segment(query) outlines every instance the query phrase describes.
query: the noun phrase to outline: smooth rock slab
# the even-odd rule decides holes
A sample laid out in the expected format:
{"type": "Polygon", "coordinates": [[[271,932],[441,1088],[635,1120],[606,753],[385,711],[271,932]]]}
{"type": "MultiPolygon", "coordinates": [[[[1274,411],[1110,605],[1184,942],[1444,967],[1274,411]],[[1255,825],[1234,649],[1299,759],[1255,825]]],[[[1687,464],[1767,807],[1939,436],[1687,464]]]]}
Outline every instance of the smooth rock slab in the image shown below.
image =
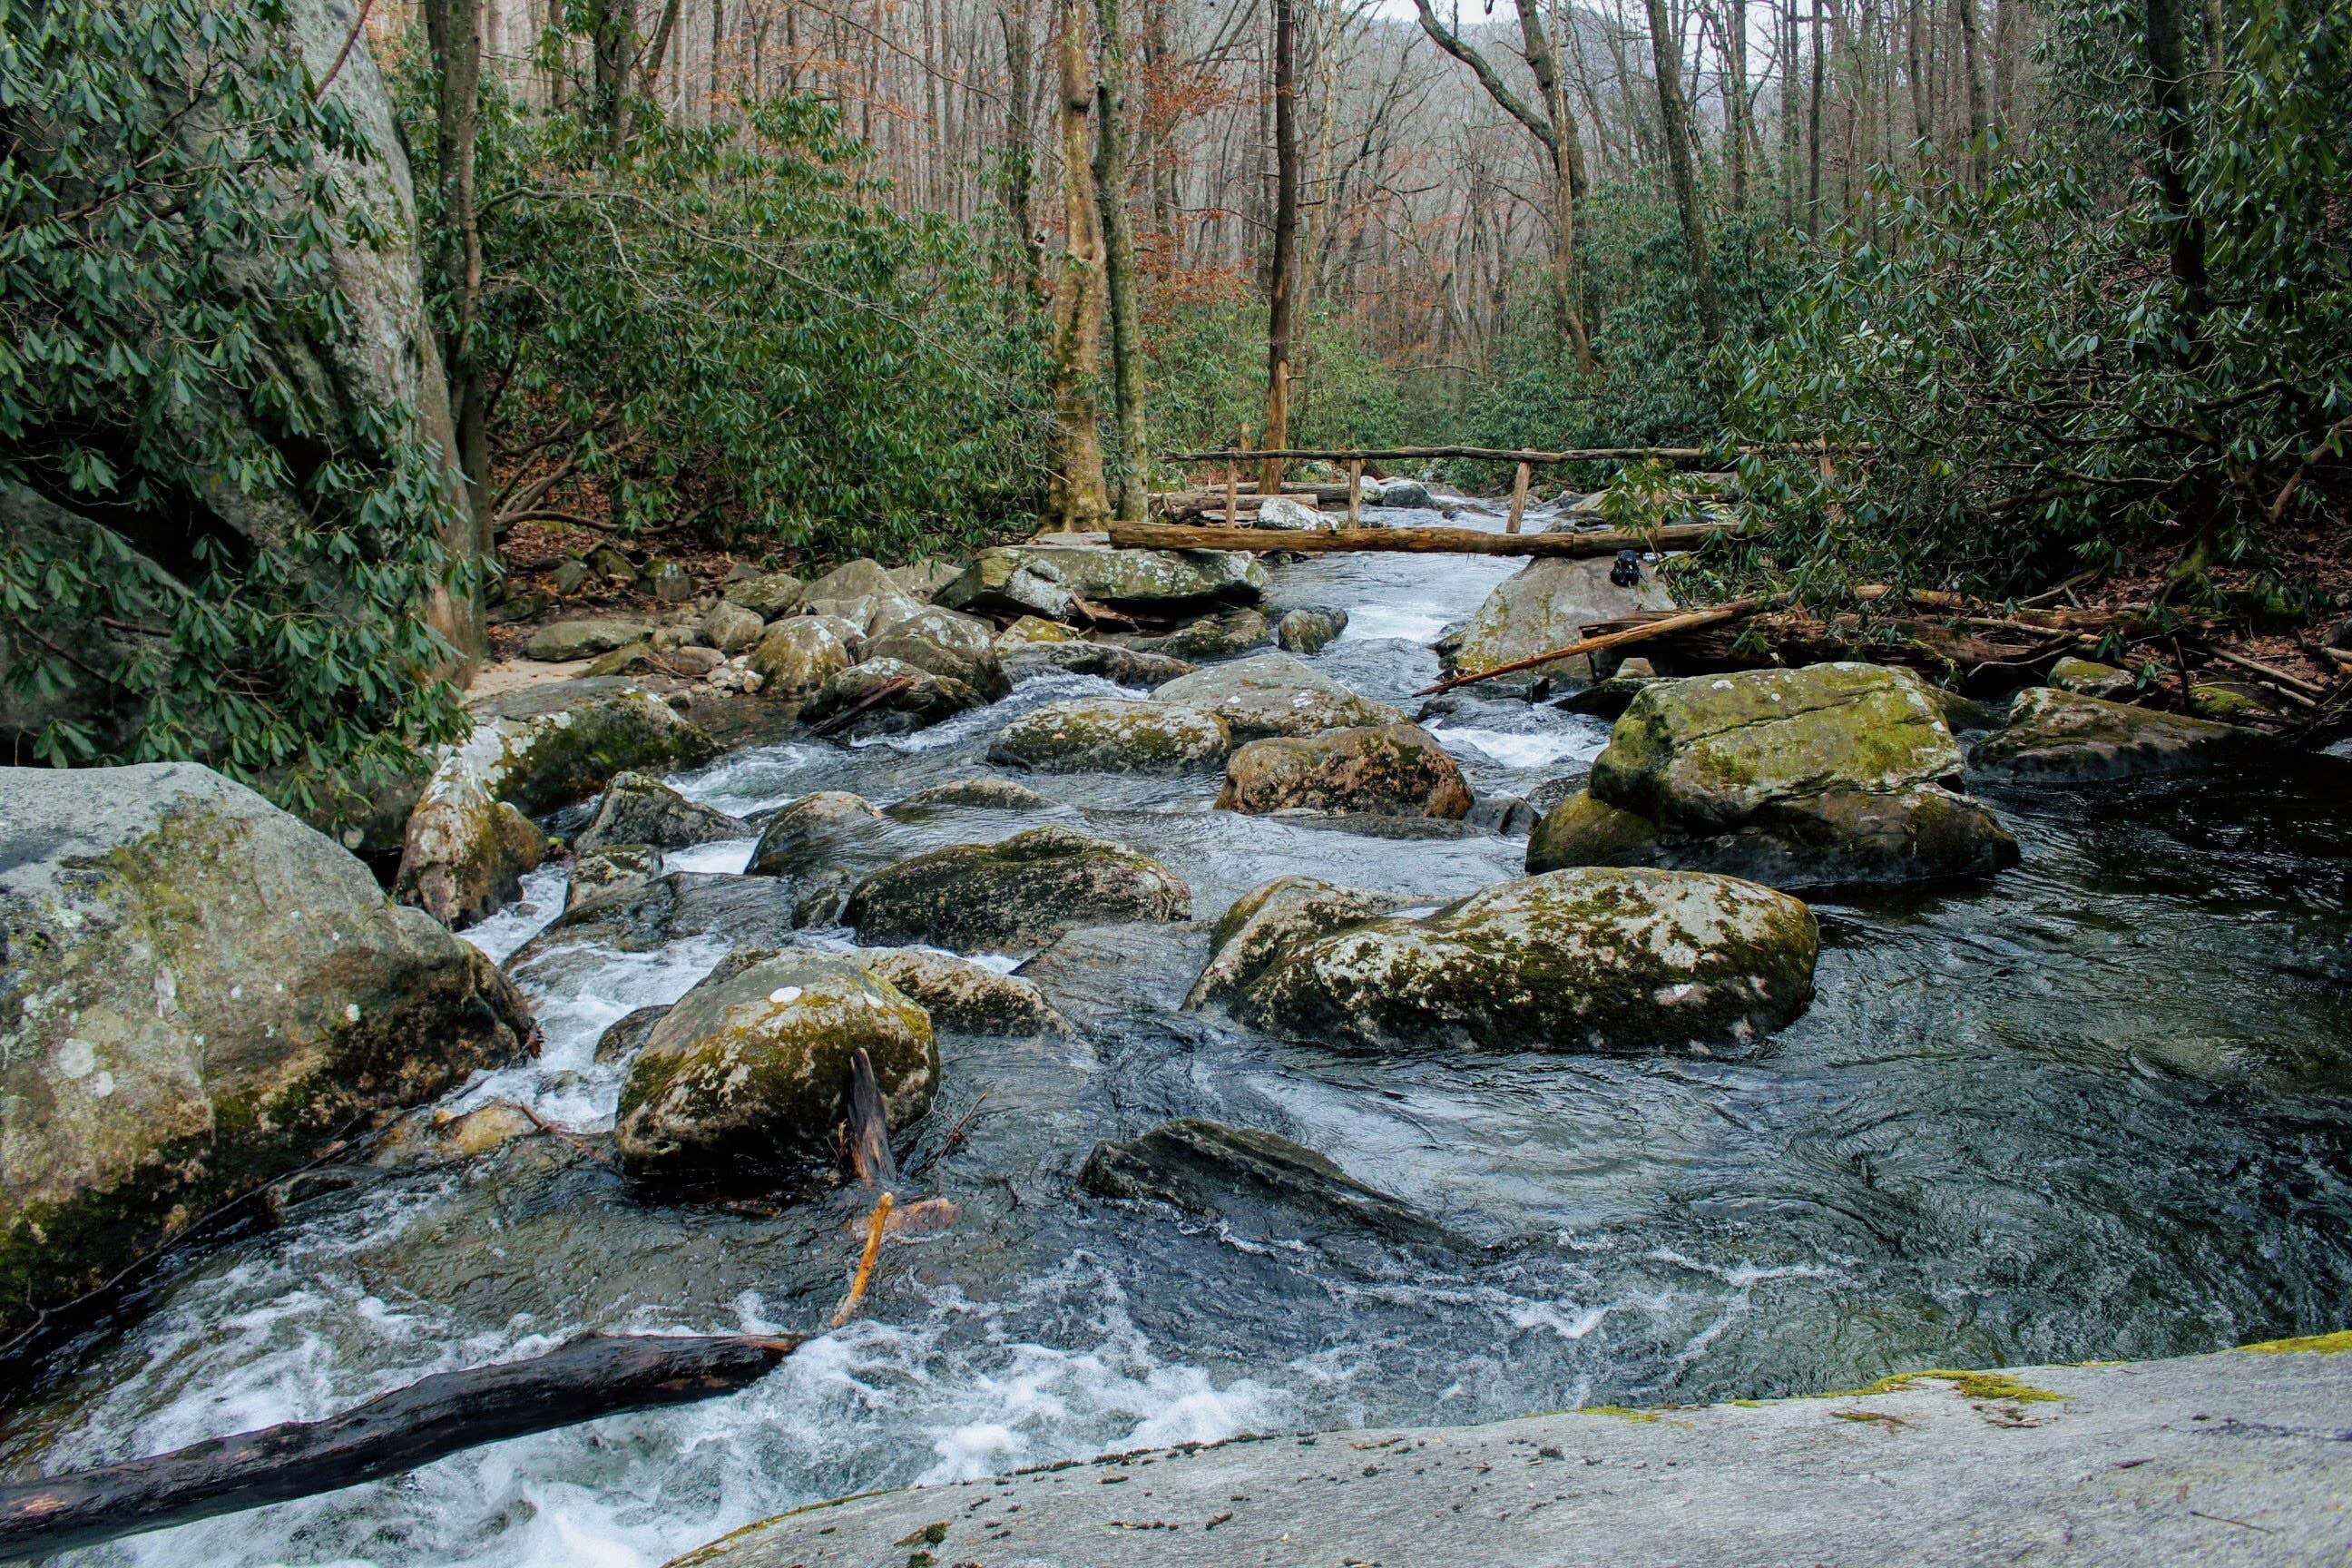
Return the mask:
{"type": "Polygon", "coordinates": [[[1811,910],[1796,900],[1746,881],[1709,874],[1626,868],[1581,868],[1500,883],[1423,918],[1386,917],[1290,948],[1244,993],[1234,1011],[1244,1022],[1270,1032],[1370,1048],[1444,1046],[1495,1050],[1624,1053],[1742,1046],[1800,1015],[1811,1000],[1819,932],[1811,910]]]}
{"type": "Polygon", "coordinates": [[[2244,756],[2257,742],[2246,731],[2224,724],[2130,706],[2045,686],[2021,693],[2004,728],[1976,742],[1967,763],[1972,774],[2008,782],[2063,784],[2084,783],[2221,765],[2244,756]]]}
{"type": "Polygon", "coordinates": [[[1920,1373],[1870,1393],[1733,1405],[1565,1412],[1474,1426],[1364,1430],[1134,1453],[995,1479],[875,1494],[794,1510],[678,1558],[672,1568],[898,1568],[931,1525],[942,1527],[922,1549],[938,1562],[1044,1568],[1299,1568],[1303,1564],[1385,1563],[1396,1568],[1936,1568],[2011,1563],[2050,1568],[2296,1568],[2343,1560],[2347,1430],[2352,1430],[2352,1354],[2226,1352],[2137,1364],[2017,1368],[1996,1382],[1920,1373]],[[2005,1385],[2057,1396],[2028,1400],[1983,1397],[2005,1385]]]}
{"type": "Polygon", "coordinates": [[[1227,782],[1216,803],[1221,807],[1255,815],[1295,810],[1333,815],[1386,815],[1457,820],[1468,815],[1474,798],[1459,766],[1429,732],[1408,722],[1380,727],[1337,729],[1305,737],[1273,737],[1249,742],[1227,760],[1227,782]]]}
{"type": "Polygon", "coordinates": [[[988,753],[989,762],[1054,773],[1087,772],[1172,773],[1213,767],[1233,749],[1226,725],[1213,714],[1155,701],[1130,701],[1115,699],[1075,699],[1046,704],[1021,715],[998,734],[988,753]]]}
{"type": "Polygon", "coordinates": [[[1190,918],[1191,889],[1166,866],[1131,847],[1060,827],[1031,828],[997,844],[955,846],[906,860],[863,879],[852,892],[843,917],[865,944],[924,943],[964,953],[1033,951],[1081,926],[1134,921],[1168,921],[1190,918]]]}
{"type": "Polygon", "coordinates": [[[1155,693],[1155,700],[1213,713],[1225,722],[1237,742],[1275,736],[1305,736],[1330,729],[1381,726],[1409,721],[1404,712],[1391,706],[1360,696],[1289,654],[1272,650],[1199,671],[1162,686],[1155,693]]]}
{"type": "Polygon", "coordinates": [[[599,618],[559,622],[538,630],[525,644],[522,657],[537,662],[567,662],[596,657],[647,638],[653,627],[645,622],[599,618]]]}

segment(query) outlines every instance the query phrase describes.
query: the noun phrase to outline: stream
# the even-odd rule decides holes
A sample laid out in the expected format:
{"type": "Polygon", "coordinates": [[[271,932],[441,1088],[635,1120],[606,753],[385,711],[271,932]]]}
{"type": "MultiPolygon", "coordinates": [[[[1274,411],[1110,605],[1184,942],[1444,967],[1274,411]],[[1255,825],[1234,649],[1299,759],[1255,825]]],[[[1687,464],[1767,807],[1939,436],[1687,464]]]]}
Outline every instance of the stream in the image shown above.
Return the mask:
{"type": "MultiPolygon", "coordinates": [[[[1519,874],[1526,840],[1433,826],[1403,836],[1212,810],[1215,776],[1034,775],[1052,813],[949,809],[880,835],[870,865],[1055,820],[1148,849],[1192,884],[1196,925],[1082,931],[1026,968],[1077,1026],[1074,1039],[943,1037],[940,1098],[903,1161],[918,1166],[967,1111],[966,1137],[926,1178],[962,1210],[958,1225],[887,1247],[861,1319],[812,1342],[746,1394],[498,1444],[382,1482],[65,1555],[62,1564],[646,1568],[760,1517],[843,1493],[971,1478],[1111,1450],[1349,1425],[1467,1423],[1590,1404],[1686,1403],[1854,1386],[1895,1369],[2160,1356],[2345,1327],[2352,1283],[2352,791],[2284,769],[2125,790],[1985,794],[2022,845],[2024,866],[1979,889],[1818,905],[1824,943],[1811,1010],[1748,1058],[1345,1054],[1273,1041],[1177,1005],[1207,954],[1207,927],[1238,895],[1286,871],[1444,900],[1519,874]],[[1074,1176],[1093,1144],[1189,1114],[1283,1132],[1482,1245],[1441,1268],[1421,1255],[1265,1241],[1081,1193],[1074,1176]]],[[[532,1138],[467,1165],[397,1173],[304,1203],[278,1227],[190,1257],[128,1325],[74,1347],[72,1369],[19,1399],[0,1427],[10,1461],[79,1466],[335,1410],[429,1373],[533,1353],[580,1330],[804,1331],[832,1312],[854,1261],[864,1196],[838,1190],[778,1215],[649,1205],[554,1139],[532,1138]]],[[[547,1035],[542,1058],[469,1084],[453,1105],[513,1098],[572,1129],[608,1129],[623,1068],[591,1060],[599,1033],[630,1009],[676,999],[725,952],[698,938],[636,955],[581,942],[541,949],[517,971],[547,1035]]],[[[1410,711],[1438,668],[1428,643],[1521,563],[1509,559],[1349,554],[1272,566],[1271,605],[1337,605],[1353,619],[1317,668],[1410,711]]],[[[977,771],[994,731],[1040,702],[1119,690],[1094,678],[1053,677],[928,731],[845,747],[803,739],[739,751],[671,782],[696,799],[747,815],[819,789],[850,789],[878,805],[977,771]]],[[[1471,700],[1434,727],[1481,793],[1523,794],[1590,765],[1608,725],[1521,701],[1471,700]]],[[[467,934],[503,958],[562,906],[561,870],[530,878],[525,901],[467,934]]],[[[750,840],[674,853],[671,868],[740,870],[750,840]]]]}

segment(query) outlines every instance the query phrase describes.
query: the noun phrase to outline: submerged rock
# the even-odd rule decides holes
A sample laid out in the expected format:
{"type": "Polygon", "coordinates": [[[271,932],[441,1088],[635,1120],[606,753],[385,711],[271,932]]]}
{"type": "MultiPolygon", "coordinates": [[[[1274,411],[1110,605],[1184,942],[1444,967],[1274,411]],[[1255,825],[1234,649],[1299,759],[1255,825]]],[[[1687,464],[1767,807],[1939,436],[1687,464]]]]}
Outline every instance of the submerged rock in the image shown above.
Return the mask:
{"type": "Polygon", "coordinates": [[[959,577],[940,589],[933,602],[947,607],[1007,616],[1029,614],[1065,622],[1081,610],[1080,601],[1114,607],[1148,608],[1162,615],[1217,602],[1255,603],[1267,581],[1254,554],[1245,552],[1118,550],[1064,545],[1027,545],[982,550],[959,577]]]}
{"type": "Polygon", "coordinates": [[[0,768],[0,1331],[22,1328],[37,1310],[85,1293],[226,1200],[300,1166],[360,1116],[434,1100],[479,1071],[528,1057],[535,1027],[524,998],[482,953],[418,911],[392,904],[362,865],[330,839],[244,787],[193,763],[80,769],[0,768]]]}
{"type": "Polygon", "coordinates": [[[929,815],[939,810],[957,807],[1003,810],[1038,810],[1051,808],[1057,803],[1029,786],[1009,779],[983,773],[926,787],[885,809],[891,817],[911,817],[929,815]]]}
{"type": "Polygon", "coordinates": [[[845,792],[825,791],[804,795],[778,810],[764,822],[746,870],[750,875],[791,876],[811,870],[839,856],[845,848],[870,845],[880,837],[881,814],[864,798],[845,792]]]}
{"type": "Polygon", "coordinates": [[[956,679],[940,676],[897,659],[878,657],[866,660],[832,677],[801,711],[802,722],[848,737],[904,733],[927,727],[970,709],[983,705],[987,700],[982,692],[956,679]]]}
{"type": "Polygon", "coordinates": [[[514,1141],[541,1134],[541,1127],[525,1108],[512,1101],[496,1100],[462,1113],[441,1107],[423,1107],[402,1117],[388,1129],[368,1152],[367,1163],[381,1167],[422,1167],[462,1162],[490,1153],[514,1141]]]}
{"type": "Polygon", "coordinates": [[[832,626],[822,617],[795,617],[782,621],[769,629],[750,656],[750,668],[762,679],[762,692],[786,701],[804,700],[822,689],[827,681],[851,667],[853,660],[850,647],[832,626]]]}
{"type": "Polygon", "coordinates": [[[1462,1248],[1467,1243],[1391,1196],[1356,1181],[1329,1159],[1274,1133],[1190,1118],[1162,1123],[1133,1140],[1097,1142],[1079,1173],[1084,1189],[1112,1199],[1157,1201],[1224,1223],[1252,1238],[1318,1239],[1369,1234],[1405,1246],[1462,1248]]]}
{"type": "MultiPolygon", "coordinates": [[[[1544,558],[1536,560],[1495,588],[1466,626],[1446,658],[1447,672],[1474,672],[1528,658],[1582,639],[1587,626],[1649,611],[1673,610],[1675,601],[1653,575],[1646,573],[1639,585],[1628,588],[1611,582],[1612,562],[1596,559],[1544,558]]],[[[1497,678],[1488,683],[1501,691],[1526,691],[1543,679],[1586,681],[1608,671],[1595,667],[1593,656],[1582,655],[1497,678]]]]}
{"type": "Polygon", "coordinates": [[[1223,1004],[1251,984],[1290,945],[1391,912],[1411,900],[1400,895],[1348,889],[1311,877],[1289,875],[1274,879],[1238,899],[1214,926],[1211,958],[1183,1000],[1186,1009],[1223,1004]]]}
{"type": "Polygon", "coordinates": [[[1460,819],[1469,813],[1473,796],[1457,763],[1426,731],[1408,722],[1378,727],[1331,730],[1304,737],[1274,737],[1253,742],[1234,752],[1226,763],[1226,783],[1217,800],[1218,806],[1254,815],[1297,810],[1338,815],[1391,815],[1460,819]]]}
{"type": "Polygon", "coordinates": [[[647,844],[619,843],[602,846],[577,855],[567,885],[565,910],[569,911],[609,895],[614,895],[648,884],[661,874],[662,856],[658,848],[647,844]]]}
{"type": "Polygon", "coordinates": [[[936,1028],[988,1036],[1023,1036],[1067,1030],[1066,1023],[1034,983],[950,954],[919,948],[860,949],[856,959],[926,1009],[936,1028]]]}
{"type": "Polygon", "coordinates": [[[1242,995],[1236,1013],[1245,1023],[1271,1031],[1376,1049],[1446,1044],[1480,1049],[1621,1053],[1743,1045],[1796,1017],[1810,1002],[1819,935],[1811,910],[1794,899],[1730,877],[1653,869],[1581,868],[1501,883],[1423,918],[1388,916],[1288,948],[1242,995]]]}
{"type": "Polygon", "coordinates": [[[539,629],[524,645],[523,657],[533,661],[558,663],[594,658],[646,639],[653,628],[643,621],[597,618],[559,622],[539,629]]]}
{"type": "Polygon", "coordinates": [[[864,879],[853,890],[844,915],[862,943],[925,943],[964,953],[1033,951],[1079,926],[1133,921],[1181,921],[1191,917],[1191,889],[1164,865],[1131,847],[1058,826],[1030,828],[998,844],[955,846],[913,858],[864,879]]]}
{"type": "Polygon", "coordinates": [[[999,734],[987,754],[990,762],[1048,772],[1180,773],[1214,766],[1233,749],[1224,723],[1213,714],[1152,701],[1132,701],[1117,699],[1078,699],[1047,704],[1020,715],[999,734]]]}
{"type": "Polygon", "coordinates": [[[1121,685],[1149,690],[1192,672],[1194,667],[1185,660],[1158,652],[1074,638],[1057,641],[1031,641],[1004,645],[1000,638],[1001,660],[1006,674],[1015,684],[1048,674],[1093,675],[1121,685]]]}
{"type": "Polygon", "coordinates": [[[1281,650],[1303,656],[1311,656],[1339,637],[1348,626],[1349,618],[1345,609],[1299,606],[1284,614],[1276,626],[1276,640],[1281,650]]]}
{"type": "Polygon", "coordinates": [[[1237,742],[1277,735],[1304,736],[1332,729],[1382,726],[1406,722],[1406,715],[1393,707],[1361,697],[1289,654],[1269,651],[1199,671],[1158,689],[1155,700],[1212,712],[1223,720],[1237,742]]]}
{"type": "Polygon", "coordinates": [[[783,1163],[827,1157],[846,1112],[852,1054],[862,1047],[871,1058],[891,1130],[907,1126],[929,1110],[940,1070],[931,1024],[924,1010],[867,969],[845,958],[787,951],[749,962],[730,963],[689,991],[657,1021],[628,1069],[615,1119],[616,1143],[625,1169],[635,1179],[692,1188],[748,1179],[773,1184],[783,1163]]]}
{"type": "Polygon", "coordinates": [[[631,772],[616,774],[600,800],[591,822],[572,839],[574,850],[586,851],[615,844],[649,845],[660,850],[750,836],[753,829],[740,818],[689,800],[680,793],[649,775],[631,772]]]}
{"type": "Polygon", "coordinates": [[[2256,744],[2255,737],[2229,725],[2130,706],[2047,687],[2029,689],[2018,697],[2006,727],[1978,741],[1969,755],[1969,769],[1974,774],[2010,782],[2064,784],[2090,782],[2219,765],[2244,757],[2256,744]]]}

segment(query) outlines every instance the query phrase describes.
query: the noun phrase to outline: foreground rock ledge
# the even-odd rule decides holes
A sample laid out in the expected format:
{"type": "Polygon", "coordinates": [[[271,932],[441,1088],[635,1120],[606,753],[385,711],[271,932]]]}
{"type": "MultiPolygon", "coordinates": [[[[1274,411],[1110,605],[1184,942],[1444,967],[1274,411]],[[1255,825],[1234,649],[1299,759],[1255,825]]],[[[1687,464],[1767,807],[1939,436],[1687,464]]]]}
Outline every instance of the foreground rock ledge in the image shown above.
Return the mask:
{"type": "Polygon", "coordinates": [[[826,1568],[905,1563],[913,1540],[938,1563],[1054,1568],[1211,1568],[1360,1562],[1428,1568],[1813,1564],[1844,1568],[1988,1563],[2283,1565],[2340,1561],[2346,1545],[2347,1428],[2352,1428],[2352,1354],[2227,1352],[2161,1362],[1890,1378],[1869,1392],[1744,1405],[1570,1412],[1477,1426],[1346,1432],[1129,1454],[987,1481],[870,1495],[802,1510],[751,1526],[675,1562],[671,1568],[826,1568]]]}

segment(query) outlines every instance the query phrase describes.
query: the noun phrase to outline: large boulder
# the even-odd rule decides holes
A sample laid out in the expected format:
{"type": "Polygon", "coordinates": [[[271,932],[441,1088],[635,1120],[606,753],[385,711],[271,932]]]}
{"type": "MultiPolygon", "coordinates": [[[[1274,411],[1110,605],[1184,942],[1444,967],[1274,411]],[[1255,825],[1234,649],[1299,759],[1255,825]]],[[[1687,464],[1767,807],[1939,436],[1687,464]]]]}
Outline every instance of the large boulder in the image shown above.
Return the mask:
{"type": "Polygon", "coordinates": [[[786,701],[803,701],[822,689],[827,681],[853,666],[852,649],[835,627],[821,617],[795,617],[780,622],[767,631],[750,656],[749,668],[762,679],[762,692],[786,701]]]}
{"type": "Polygon", "coordinates": [[[0,769],[0,1332],[100,1284],[231,1198],[299,1167],[358,1118],[436,1099],[470,1076],[527,1057],[534,1027],[523,997],[484,955],[423,914],[391,903],[362,865],[333,842],[247,789],[194,763],[166,763],[90,770],[0,769]]]}
{"type": "Polygon", "coordinates": [[[581,851],[576,857],[566,886],[565,913],[604,898],[620,896],[646,886],[662,875],[661,850],[649,844],[613,843],[581,851]]]}
{"type": "Polygon", "coordinates": [[[2242,758],[2257,742],[2245,731],[2229,725],[2122,704],[2053,688],[2035,688],[2019,695],[2005,727],[1976,742],[1967,761],[1971,774],[2013,783],[2073,784],[2210,767],[2242,758]]]}
{"type": "Polygon", "coordinates": [[[1304,656],[1312,656],[1339,637],[1346,630],[1349,616],[1344,609],[1300,606],[1286,612],[1276,626],[1276,642],[1283,651],[1304,656]]]}
{"type": "Polygon", "coordinates": [[[1123,686],[1150,690],[1193,671],[1192,664],[1163,653],[1068,637],[1061,640],[1024,639],[1011,641],[1000,637],[997,644],[1002,668],[1013,684],[1052,674],[1095,676],[1123,686]]]}
{"type": "Polygon", "coordinates": [[[762,616],[748,607],[722,598],[706,612],[698,627],[709,646],[727,657],[748,652],[761,640],[765,628],[762,616]]]}
{"type": "Polygon", "coordinates": [[[691,801],[676,790],[646,773],[628,772],[615,776],[599,801],[591,822],[571,840],[574,850],[584,851],[615,844],[637,844],[665,850],[751,835],[750,825],[730,814],[691,801]]]}
{"type": "Polygon", "coordinates": [[[844,850],[876,842],[885,826],[877,810],[863,798],[848,792],[821,791],[800,797],[776,811],[762,823],[747,870],[751,875],[799,876],[840,857],[844,850]]]}
{"type": "Polygon", "coordinates": [[[1311,877],[1286,874],[1237,899],[1213,928],[1211,957],[1183,1001],[1186,1009],[1223,1004],[1254,982],[1288,946],[1390,913],[1410,901],[1399,895],[1348,889],[1311,877]]]}
{"type": "Polygon", "coordinates": [[[1399,1245],[1448,1248],[1464,1247],[1461,1239],[1394,1198],[1350,1177],[1332,1161],[1277,1134],[1189,1118],[1160,1124],[1131,1141],[1097,1142],[1080,1173],[1080,1186],[1099,1195],[1118,1199],[1156,1201],[1222,1222],[1230,1231],[1251,1238],[1321,1241],[1368,1234],[1399,1245]]]}
{"type": "Polygon", "coordinates": [[[728,586],[722,596],[726,602],[743,607],[766,621],[773,621],[790,615],[799,607],[804,594],[802,580],[785,572],[755,575],[728,586]]]}
{"type": "Polygon", "coordinates": [[[1909,885],[1988,877],[2018,860],[2017,846],[1988,808],[1946,786],[1957,775],[1959,751],[1933,692],[1909,672],[1856,664],[1831,664],[1666,681],[1645,687],[1632,700],[1592,771],[1590,788],[1545,816],[1531,835],[1526,866],[1533,873],[1582,866],[1648,866],[1719,871],[1795,891],[1909,885]]]}
{"type": "Polygon", "coordinates": [[[748,1180],[776,1185],[782,1161],[814,1161],[828,1155],[845,1116],[853,1053],[863,1048],[872,1063],[890,1129],[905,1128],[928,1110],[939,1080],[939,1059],[930,1020],[922,1008],[866,968],[846,958],[801,952],[732,958],[685,994],[656,1024],[629,1066],[615,1117],[616,1143],[625,1170],[635,1179],[695,1189],[748,1180]]]}
{"type": "MultiPolygon", "coordinates": [[[[1495,588],[1477,610],[1447,657],[1447,669],[1474,672],[1530,658],[1582,639],[1586,626],[1648,611],[1673,609],[1672,596],[1647,573],[1638,587],[1622,587],[1611,582],[1612,562],[1597,559],[1538,558],[1495,588]]],[[[1488,682],[1497,691],[1526,691],[1541,680],[1588,681],[1607,670],[1595,668],[1592,655],[1556,660],[1488,682]]]]}
{"type": "Polygon", "coordinates": [[[646,639],[653,628],[646,622],[611,618],[588,618],[559,622],[539,629],[526,643],[522,653],[527,659],[542,662],[566,662],[594,658],[646,639]]]}
{"type": "Polygon", "coordinates": [[[1624,1053],[1742,1046],[1796,1017],[1810,1002],[1819,937],[1811,910],[1796,900],[1747,881],[1706,874],[1633,868],[1582,868],[1504,882],[1427,916],[1380,918],[1287,949],[1243,994],[1235,1012],[1244,1021],[1270,1031],[1376,1049],[1441,1044],[1479,1048],[1624,1053]]]}
{"type": "Polygon", "coordinates": [[[1023,545],[982,551],[957,579],[940,589],[933,601],[940,605],[1005,617],[1032,614],[1057,621],[1067,621],[1086,605],[1149,609],[1164,616],[1221,603],[1255,603],[1268,581],[1254,554],[1246,552],[1118,550],[1067,545],[1023,545]]]}
{"type": "Polygon", "coordinates": [[[1403,711],[1357,694],[1287,653],[1269,651],[1196,672],[1160,687],[1154,694],[1157,701],[1213,712],[1224,721],[1237,742],[1276,735],[1303,736],[1331,729],[1382,726],[1408,721],[1403,711]]]}
{"type": "Polygon", "coordinates": [[[877,624],[862,657],[866,659],[893,658],[929,673],[959,681],[992,700],[1007,693],[1011,685],[993,646],[993,629],[987,621],[928,605],[904,616],[877,624]]]}
{"type": "Polygon", "coordinates": [[[1236,750],[1226,763],[1226,782],[1216,805],[1254,816],[1296,810],[1328,814],[1422,816],[1455,820],[1467,816],[1474,799],[1459,766],[1427,731],[1409,722],[1383,726],[1334,730],[1303,737],[1275,737],[1255,741],[1236,750]]]}
{"type": "Polygon", "coordinates": [[[859,949],[856,959],[925,1009],[936,1028],[987,1036],[1026,1036],[1067,1030],[1067,1024],[1034,983],[950,954],[921,948],[859,949]]]}
{"type": "Polygon", "coordinates": [[[803,601],[847,600],[877,594],[890,595],[900,591],[888,570],[868,557],[850,561],[806,583],[803,595],[803,601]]]}
{"type": "Polygon", "coordinates": [[[820,597],[813,592],[803,600],[803,613],[842,620],[855,626],[860,635],[870,637],[879,635],[886,627],[916,616],[929,607],[924,602],[892,586],[850,597],[820,597]]]}
{"type": "Polygon", "coordinates": [[[832,677],[801,711],[801,721],[814,728],[856,736],[902,733],[924,728],[987,701],[985,694],[961,680],[938,675],[896,658],[871,658],[832,677]]]}
{"type": "Polygon", "coordinates": [[[1129,847],[1058,826],[1028,829],[997,844],[956,846],[913,858],[864,879],[853,890],[843,917],[863,943],[923,943],[965,953],[1034,951],[1080,926],[1131,921],[1178,921],[1191,917],[1191,889],[1163,864],[1129,847]]]}
{"type": "Polygon", "coordinates": [[[887,814],[895,818],[919,818],[954,808],[1018,811],[1050,810],[1056,803],[1037,791],[1013,780],[989,774],[976,774],[928,786],[887,807],[887,814]]]}
{"type": "Polygon", "coordinates": [[[1205,616],[1170,633],[1131,639],[1130,646],[1139,650],[1181,659],[1202,660],[1223,658],[1264,646],[1272,639],[1272,630],[1265,616],[1257,608],[1243,606],[1205,616]]]}
{"type": "Polygon", "coordinates": [[[989,751],[990,762],[1047,772],[1178,773],[1215,766],[1232,750],[1232,741],[1223,722],[1212,714],[1153,701],[1132,701],[1111,698],[1073,700],[1047,704],[1019,716],[999,734],[989,751]]]}
{"type": "Polygon", "coordinates": [[[495,914],[520,896],[522,876],[542,865],[552,848],[546,834],[509,802],[490,800],[467,782],[436,779],[410,815],[394,887],[398,900],[422,909],[443,924],[458,929],[495,914]]]}

